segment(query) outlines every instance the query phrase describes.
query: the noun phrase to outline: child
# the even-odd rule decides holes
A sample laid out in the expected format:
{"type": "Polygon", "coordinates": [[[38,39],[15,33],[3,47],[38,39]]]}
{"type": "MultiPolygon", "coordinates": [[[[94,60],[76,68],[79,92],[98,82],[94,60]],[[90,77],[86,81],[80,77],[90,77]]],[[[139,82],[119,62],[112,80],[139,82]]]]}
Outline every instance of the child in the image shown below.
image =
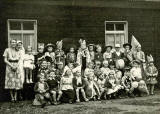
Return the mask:
{"type": "Polygon", "coordinates": [[[105,83],[107,88],[107,92],[108,98],[109,100],[112,96],[115,97],[116,97],[116,92],[117,92],[119,88],[116,84],[115,73],[111,71],[108,76],[108,79],[106,79],[106,83],[105,83]]]}
{"type": "Polygon", "coordinates": [[[53,52],[54,46],[54,45],[50,43],[46,45],[46,49],[44,50],[46,50],[45,55],[45,59],[49,62],[55,62],[55,53],[53,52]]]}
{"type": "Polygon", "coordinates": [[[126,93],[129,97],[134,97],[133,90],[134,92],[134,87],[132,85],[132,80],[131,76],[130,67],[125,67],[124,77],[123,75],[122,80],[122,84],[126,93]]]}
{"type": "MultiPolygon", "coordinates": [[[[38,74],[38,71],[40,67],[40,65],[42,61],[44,58],[44,52],[43,54],[44,50],[44,46],[40,45],[39,47],[38,45],[38,53],[39,54],[35,55],[35,67],[36,65],[35,72],[35,76],[39,75],[38,74]]],[[[37,78],[37,77],[36,76],[36,78],[37,78]]]]}
{"type": "MultiPolygon", "coordinates": [[[[48,64],[48,70],[49,70],[49,72],[55,72],[56,71],[55,64],[54,63],[50,63],[50,65],[48,64]]],[[[48,62],[49,63],[49,62],[48,62]]]]}
{"type": "Polygon", "coordinates": [[[87,67],[84,72],[84,77],[87,81],[87,78],[91,72],[94,73],[94,69],[93,68],[94,64],[95,63],[91,62],[87,64],[87,67]]]}
{"type": "Polygon", "coordinates": [[[107,77],[110,71],[109,67],[108,69],[108,65],[109,65],[107,60],[104,60],[103,63],[103,67],[99,70],[101,70],[102,74],[104,77],[105,79],[107,77]]]}
{"type": "MultiPolygon", "coordinates": [[[[107,89],[105,85],[106,79],[105,75],[101,74],[103,75],[100,75],[97,81],[98,86],[100,91],[100,98],[104,98],[106,101],[107,89]]],[[[108,75],[107,74],[107,76],[108,76],[108,75]]]]}
{"type": "Polygon", "coordinates": [[[63,62],[63,65],[65,65],[65,59],[66,57],[64,51],[62,49],[63,43],[62,39],[61,41],[58,41],[56,42],[57,48],[55,52],[56,62],[56,64],[60,62],[63,62]]]}
{"type": "Polygon", "coordinates": [[[103,61],[103,60],[102,47],[99,45],[96,46],[95,61],[97,60],[101,62],[103,61]]]}
{"type": "Polygon", "coordinates": [[[140,62],[136,60],[133,61],[133,66],[131,70],[131,73],[132,81],[133,79],[134,83],[138,83],[138,85],[136,89],[137,90],[136,94],[137,92],[138,96],[141,96],[141,93],[145,93],[144,92],[148,94],[148,91],[145,83],[142,79],[142,72],[140,66],[140,62]]]}
{"type": "Polygon", "coordinates": [[[157,82],[157,79],[156,79],[158,75],[158,71],[156,67],[154,65],[154,60],[152,56],[150,55],[151,56],[147,56],[147,59],[148,65],[145,70],[147,77],[147,83],[149,87],[150,96],[151,95],[155,94],[154,93],[154,87],[157,82]]]}
{"type": "Polygon", "coordinates": [[[95,76],[94,80],[97,81],[98,78],[101,74],[102,76],[101,67],[101,62],[98,60],[95,61],[95,65],[94,72],[95,76]]]}
{"type": "Polygon", "coordinates": [[[91,99],[96,100],[96,96],[98,96],[98,99],[100,99],[100,92],[98,87],[94,80],[94,73],[90,73],[88,77],[88,79],[87,84],[85,89],[87,98],[90,100],[93,100],[91,99]]]}
{"type": "Polygon", "coordinates": [[[68,52],[66,58],[67,64],[70,63],[75,63],[76,62],[76,58],[75,49],[74,47],[70,47],[69,54],[68,52]]]}
{"type": "Polygon", "coordinates": [[[123,59],[124,55],[121,51],[121,49],[120,51],[121,47],[120,44],[115,44],[115,50],[116,50],[112,55],[113,61],[115,62],[120,59],[123,59]]]}
{"type": "Polygon", "coordinates": [[[56,75],[58,80],[60,81],[62,76],[64,72],[64,69],[63,62],[59,62],[58,64],[57,62],[57,68],[55,72],[56,75]]]}
{"type": "Polygon", "coordinates": [[[76,98],[77,96],[76,102],[80,102],[80,97],[79,99],[80,93],[81,91],[82,95],[82,96],[86,102],[87,101],[89,100],[86,98],[86,95],[84,89],[86,86],[86,82],[81,76],[81,71],[79,70],[80,71],[77,70],[75,74],[75,77],[73,79],[73,86],[76,92],[76,98]]]}
{"type": "Polygon", "coordinates": [[[94,48],[95,48],[94,44],[89,44],[88,46],[90,57],[91,61],[94,62],[95,58],[95,53],[94,48]]]}
{"type": "Polygon", "coordinates": [[[79,50],[78,48],[77,57],[77,62],[80,66],[81,64],[82,70],[82,74],[83,74],[86,67],[87,63],[91,62],[89,51],[86,45],[86,41],[81,39],[79,40],[80,46],[79,50]]]}
{"type": "Polygon", "coordinates": [[[112,61],[112,53],[111,49],[112,51],[112,46],[109,45],[105,47],[105,51],[103,55],[103,59],[108,61],[108,62],[112,61]]]}
{"type": "Polygon", "coordinates": [[[33,69],[35,68],[34,61],[34,55],[32,53],[32,48],[33,47],[29,46],[28,45],[27,52],[24,56],[24,66],[26,79],[26,83],[33,83],[32,78],[33,80],[32,73],[33,69]]]}
{"type": "Polygon", "coordinates": [[[36,83],[34,87],[34,91],[36,92],[35,96],[35,100],[34,100],[33,104],[37,101],[39,101],[42,108],[44,108],[47,102],[47,101],[51,101],[50,95],[48,91],[49,90],[49,86],[48,85],[44,80],[45,80],[43,75],[39,74],[38,78],[38,82],[36,83]]]}
{"type": "Polygon", "coordinates": [[[55,106],[58,102],[59,104],[60,99],[62,95],[62,92],[58,89],[60,89],[59,86],[59,82],[56,77],[55,72],[50,72],[50,74],[48,78],[47,82],[49,86],[51,95],[52,95],[53,103],[55,106]],[[58,98],[57,96],[58,93],[58,98]]]}
{"type": "Polygon", "coordinates": [[[48,69],[47,62],[44,58],[44,61],[43,59],[40,65],[40,67],[38,73],[39,74],[43,74],[46,81],[48,78],[49,70],[48,69]]]}
{"type": "Polygon", "coordinates": [[[71,74],[72,74],[71,70],[67,70],[65,73],[65,75],[61,78],[60,85],[60,89],[62,92],[62,101],[65,102],[69,102],[70,104],[73,103],[75,95],[75,93],[73,87],[73,78],[71,78],[71,74]]]}
{"type": "Polygon", "coordinates": [[[73,68],[73,63],[69,63],[64,67],[64,71],[62,75],[63,76],[67,70],[71,70],[72,74],[71,72],[72,79],[73,77],[73,70],[72,72],[73,68]]]}

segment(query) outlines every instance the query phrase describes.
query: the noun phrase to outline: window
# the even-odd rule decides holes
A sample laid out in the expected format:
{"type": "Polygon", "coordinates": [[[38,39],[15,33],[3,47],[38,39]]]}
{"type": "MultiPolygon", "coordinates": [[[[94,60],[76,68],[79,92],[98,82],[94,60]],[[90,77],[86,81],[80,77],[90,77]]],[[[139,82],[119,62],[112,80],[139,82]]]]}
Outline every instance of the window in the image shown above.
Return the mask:
{"type": "Polygon", "coordinates": [[[128,42],[128,23],[125,21],[105,21],[105,45],[112,45],[114,48],[115,44],[119,43],[120,45],[121,43],[121,47],[122,47],[124,43],[128,42]]]}
{"type": "Polygon", "coordinates": [[[8,25],[8,45],[10,44],[9,41],[13,39],[17,40],[21,40],[23,43],[24,48],[26,49],[29,45],[32,46],[34,52],[38,51],[37,50],[37,22],[36,20],[32,20],[16,19],[8,19],[7,23],[8,25]]]}

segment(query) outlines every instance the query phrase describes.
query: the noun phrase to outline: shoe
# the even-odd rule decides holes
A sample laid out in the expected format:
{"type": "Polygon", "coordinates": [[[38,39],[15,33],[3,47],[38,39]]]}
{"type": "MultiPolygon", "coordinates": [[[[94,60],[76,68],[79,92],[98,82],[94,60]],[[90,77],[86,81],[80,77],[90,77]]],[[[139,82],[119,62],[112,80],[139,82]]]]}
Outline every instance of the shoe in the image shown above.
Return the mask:
{"type": "Polygon", "coordinates": [[[27,79],[26,82],[28,84],[31,82],[27,79]]]}
{"type": "Polygon", "coordinates": [[[69,100],[69,104],[72,104],[74,102],[71,100],[69,100]]]}
{"type": "Polygon", "coordinates": [[[75,101],[78,103],[81,101],[78,99],[75,101]]]}
{"type": "Polygon", "coordinates": [[[46,105],[46,103],[43,103],[41,106],[41,108],[44,108],[46,105]]]}
{"type": "Polygon", "coordinates": [[[88,102],[90,100],[86,98],[85,97],[85,102],[88,102]]]}
{"type": "Polygon", "coordinates": [[[32,83],[33,83],[32,79],[31,78],[29,82],[32,83]]]}

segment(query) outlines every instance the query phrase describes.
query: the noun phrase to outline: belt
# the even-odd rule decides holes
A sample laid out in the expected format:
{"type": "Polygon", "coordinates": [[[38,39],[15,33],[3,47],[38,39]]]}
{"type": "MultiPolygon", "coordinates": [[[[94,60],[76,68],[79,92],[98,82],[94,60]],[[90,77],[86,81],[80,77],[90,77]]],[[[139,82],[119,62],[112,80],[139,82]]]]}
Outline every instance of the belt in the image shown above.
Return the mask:
{"type": "Polygon", "coordinates": [[[9,62],[17,63],[19,61],[17,60],[9,60],[9,62]]]}

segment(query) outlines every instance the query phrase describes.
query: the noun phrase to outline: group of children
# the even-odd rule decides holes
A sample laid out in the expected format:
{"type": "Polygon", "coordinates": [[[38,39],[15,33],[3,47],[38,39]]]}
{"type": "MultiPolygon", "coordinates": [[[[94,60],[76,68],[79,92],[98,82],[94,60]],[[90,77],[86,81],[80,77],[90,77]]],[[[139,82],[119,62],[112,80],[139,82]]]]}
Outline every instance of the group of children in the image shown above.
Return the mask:
{"type": "Polygon", "coordinates": [[[28,71],[28,69],[32,70],[35,68],[35,73],[37,77],[35,81],[36,83],[34,88],[35,94],[34,105],[41,105],[43,108],[47,103],[51,104],[56,105],[62,102],[69,103],[94,100],[108,99],[126,97],[131,97],[140,96],[144,93],[152,95],[154,94],[154,86],[157,82],[158,69],[154,65],[154,61],[152,56],[147,56],[147,61],[145,61],[144,51],[141,51],[141,46],[137,46],[137,50],[134,52],[131,51],[132,46],[128,43],[123,45],[125,51],[121,51],[121,47],[119,43],[115,45],[115,50],[110,46],[106,46],[106,49],[104,53],[102,53],[102,48],[100,45],[96,45],[91,44],[87,46],[85,40],[79,39],[80,47],[77,52],[76,52],[74,47],[70,47],[69,51],[66,55],[62,48],[63,41],[59,41],[55,44],[57,45],[56,51],[53,44],[47,44],[44,50],[43,46],[38,46],[38,53],[35,57],[31,63],[32,67],[26,69],[26,76],[30,75],[30,81],[27,76],[26,81],[28,83],[32,83],[32,73],[28,71]]]}

